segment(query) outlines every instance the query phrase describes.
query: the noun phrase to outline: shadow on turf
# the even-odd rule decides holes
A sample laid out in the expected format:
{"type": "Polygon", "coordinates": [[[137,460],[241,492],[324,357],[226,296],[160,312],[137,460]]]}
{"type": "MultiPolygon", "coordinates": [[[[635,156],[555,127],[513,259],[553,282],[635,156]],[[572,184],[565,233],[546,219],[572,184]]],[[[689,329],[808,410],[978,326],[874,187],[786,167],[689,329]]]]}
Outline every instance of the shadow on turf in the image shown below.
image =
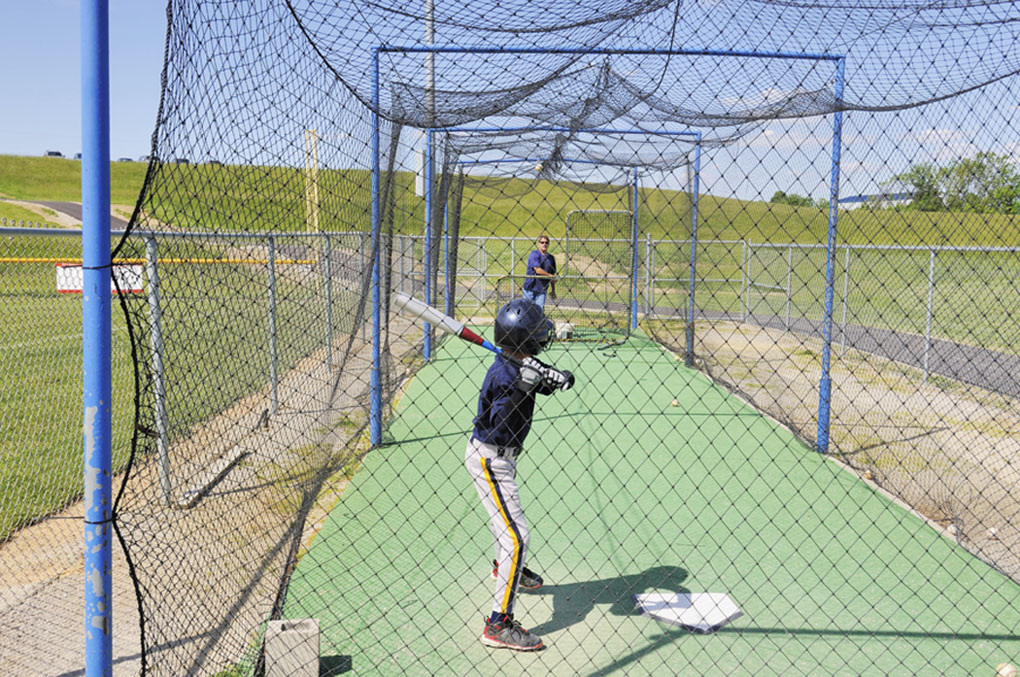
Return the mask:
{"type": "Polygon", "coordinates": [[[353,671],[353,660],[351,655],[325,655],[320,657],[319,670],[319,677],[330,677],[346,673],[353,671]]]}
{"type": "Polygon", "coordinates": [[[634,595],[655,590],[681,592],[689,592],[680,585],[689,575],[685,569],[675,566],[658,566],[638,574],[564,584],[545,585],[540,589],[526,593],[530,595],[543,595],[552,597],[553,614],[551,620],[529,629],[540,636],[557,632],[584,620],[596,605],[610,604],[609,613],[620,616],[634,615],[639,613],[635,608],[634,595]]]}

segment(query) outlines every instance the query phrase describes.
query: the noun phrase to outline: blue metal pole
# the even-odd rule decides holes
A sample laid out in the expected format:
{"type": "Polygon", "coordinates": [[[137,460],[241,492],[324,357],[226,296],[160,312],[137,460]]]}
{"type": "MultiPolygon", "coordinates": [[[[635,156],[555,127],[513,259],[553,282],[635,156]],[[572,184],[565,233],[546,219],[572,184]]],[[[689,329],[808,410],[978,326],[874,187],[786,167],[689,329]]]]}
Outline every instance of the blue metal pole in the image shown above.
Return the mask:
{"type": "Polygon", "coordinates": [[[373,48],[373,77],[372,86],[373,108],[371,207],[372,227],[372,313],[372,366],[370,372],[370,443],[374,447],[381,443],[382,415],[381,388],[381,326],[380,307],[381,303],[380,280],[381,255],[380,248],[380,153],[379,113],[380,101],[379,76],[379,47],[373,48]]]}
{"type": "Polygon", "coordinates": [[[551,131],[581,133],[661,136],[694,137],[700,141],[701,132],[680,131],[608,128],[575,128],[550,125],[540,126],[474,127],[451,127],[443,128],[443,131],[454,133],[461,132],[485,132],[506,133],[528,131],[551,131]]]}
{"type": "Polygon", "coordinates": [[[447,316],[453,316],[453,289],[454,282],[451,278],[450,243],[449,224],[449,216],[448,212],[449,204],[449,192],[447,192],[447,198],[444,204],[443,226],[444,238],[444,272],[446,284],[445,285],[445,312],[447,316]]]}
{"type": "MultiPolygon", "coordinates": [[[[830,366],[833,318],[834,283],[834,260],[836,252],[837,225],[842,123],[842,111],[838,109],[834,112],[833,131],[832,160],[830,188],[826,273],[826,284],[824,308],[822,359],[819,395],[818,424],[816,450],[820,453],[827,453],[829,444],[831,405],[831,387],[830,366]]],[[[845,59],[841,58],[836,65],[835,100],[837,106],[842,106],[845,69],[845,59]]]]}
{"type": "MultiPolygon", "coordinates": [[[[424,249],[425,301],[426,305],[432,306],[432,262],[431,258],[432,248],[432,213],[434,176],[433,175],[433,132],[430,128],[426,133],[425,184],[425,245],[424,249]]],[[[424,358],[427,362],[431,358],[432,346],[432,332],[430,323],[424,322],[424,358]]]]}
{"type": "Polygon", "coordinates": [[[694,363],[694,356],[695,308],[696,263],[698,216],[697,212],[700,174],[701,138],[699,132],[695,149],[692,191],[692,221],[689,281],[689,297],[688,320],[686,330],[685,366],[691,367],[694,363]]]}
{"type": "Polygon", "coordinates": [[[85,672],[87,677],[112,674],[112,562],[111,335],[111,292],[109,118],[109,0],[85,0],[81,5],[82,110],[83,296],[83,393],[84,495],[85,672]]]}
{"type": "Polygon", "coordinates": [[[638,244],[638,173],[636,166],[633,170],[632,217],[632,256],[631,279],[631,329],[637,329],[638,295],[638,256],[637,252],[638,244]]]}
{"type": "Polygon", "coordinates": [[[823,53],[773,52],[762,52],[747,50],[679,49],[666,49],[646,48],[642,49],[573,47],[557,48],[489,46],[425,46],[415,45],[407,46],[389,45],[381,48],[382,51],[400,53],[463,53],[486,54],[562,54],[585,55],[595,54],[616,55],[653,55],[668,56],[673,55],[760,58],[778,58],[800,60],[816,60],[839,61],[845,58],[840,55],[823,53]]]}

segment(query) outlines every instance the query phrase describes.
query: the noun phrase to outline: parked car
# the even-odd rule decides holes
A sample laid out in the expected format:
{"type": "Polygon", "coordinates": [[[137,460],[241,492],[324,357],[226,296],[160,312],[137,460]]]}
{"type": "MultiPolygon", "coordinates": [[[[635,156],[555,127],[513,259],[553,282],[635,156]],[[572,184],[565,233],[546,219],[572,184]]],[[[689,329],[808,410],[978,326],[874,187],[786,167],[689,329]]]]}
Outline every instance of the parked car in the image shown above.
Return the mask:
{"type": "Polygon", "coordinates": [[[178,158],[174,158],[174,162],[180,164],[189,164],[190,160],[188,158],[180,157],[176,157],[178,158]]]}
{"type": "Polygon", "coordinates": [[[208,164],[214,166],[222,166],[222,162],[221,162],[217,160],[213,159],[208,161],[208,164]]]}
{"type": "Polygon", "coordinates": [[[138,161],[141,162],[148,162],[152,159],[150,155],[141,155],[143,156],[139,156],[138,161]]]}
{"type": "Polygon", "coordinates": [[[44,155],[47,157],[53,157],[64,158],[63,154],[59,151],[51,150],[47,150],[44,155]]]}
{"type": "Polygon", "coordinates": [[[133,162],[133,159],[129,157],[121,157],[116,160],[119,162],[133,162]]]}
{"type": "Polygon", "coordinates": [[[79,152],[74,154],[74,159],[79,160],[83,159],[82,158],[82,153],[79,152]]]}

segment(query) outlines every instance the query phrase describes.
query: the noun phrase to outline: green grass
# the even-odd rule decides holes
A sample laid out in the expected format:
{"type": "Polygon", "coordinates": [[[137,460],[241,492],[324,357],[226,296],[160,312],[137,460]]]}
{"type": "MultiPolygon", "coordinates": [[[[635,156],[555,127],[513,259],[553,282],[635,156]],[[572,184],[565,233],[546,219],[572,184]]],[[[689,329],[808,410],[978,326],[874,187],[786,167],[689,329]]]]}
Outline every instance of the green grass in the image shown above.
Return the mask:
{"type": "MultiPolygon", "coordinates": [[[[226,230],[306,231],[304,170],[288,167],[164,164],[157,166],[153,179],[158,189],[145,206],[152,216],[179,227],[215,227],[226,230]]],[[[546,230],[555,238],[564,238],[566,214],[573,209],[626,209],[629,191],[597,192],[580,185],[504,178],[503,191],[465,189],[460,233],[465,236],[532,237],[546,230]]],[[[994,214],[927,213],[900,209],[857,209],[840,211],[839,242],[854,244],[1005,246],[1020,242],[1020,217],[994,214]]],[[[828,210],[707,195],[699,196],[699,240],[740,240],[807,243],[827,242],[828,210]]],[[[80,201],[80,161],[65,159],[0,155],[0,195],[23,200],[80,201]]],[[[324,170],[319,171],[320,223],[321,230],[366,231],[370,229],[370,173],[366,170],[324,170]]],[[[675,191],[642,188],[639,192],[639,228],[655,239],[687,239],[690,231],[690,205],[687,196],[675,191]]],[[[411,173],[397,172],[394,229],[398,233],[421,234],[425,202],[413,196],[411,173]]],[[[134,204],[143,185],[147,163],[111,163],[111,201],[116,204],[134,204]]]]}
{"type": "MultiPolygon", "coordinates": [[[[81,161],[57,158],[0,155],[0,196],[21,200],[66,201],[81,202],[81,161]]],[[[134,204],[143,184],[147,163],[123,163],[111,162],[111,202],[115,204],[134,204]]]]}
{"type": "MultiPolygon", "coordinates": [[[[10,227],[23,225],[37,227],[58,227],[52,221],[50,216],[41,215],[25,208],[4,201],[0,201],[0,226],[5,226],[10,227]],[[1,220],[6,219],[6,224],[1,220]]],[[[51,210],[46,210],[52,214],[56,214],[51,210]]]]}
{"type": "MultiPolygon", "coordinates": [[[[26,269],[24,264],[0,264],[0,343],[5,349],[3,416],[1,486],[30,485],[22,500],[15,491],[4,490],[0,539],[28,519],[55,510],[80,494],[80,299],[55,295],[52,264],[26,269]],[[45,459],[45,473],[24,473],[37,459],[45,459]],[[24,445],[25,437],[42,442],[24,445]]],[[[267,314],[260,272],[229,268],[195,275],[164,271],[168,382],[178,384],[170,395],[177,436],[246,395],[266,387],[268,368],[267,314]],[[221,288],[252,289],[250,298],[217,296],[212,290],[218,275],[221,288]],[[173,299],[206,294],[183,305],[173,299]],[[195,345],[210,346],[199,355],[188,348],[195,345]]],[[[156,167],[153,178],[157,190],[142,204],[147,213],[160,221],[184,229],[236,231],[306,231],[304,171],[298,168],[166,164],[156,167]]],[[[518,271],[531,246],[520,240],[512,262],[507,238],[532,238],[546,231],[556,240],[564,238],[566,214],[573,209],[626,209],[627,191],[598,192],[577,184],[504,179],[502,192],[465,188],[460,234],[489,237],[485,244],[487,273],[498,276],[518,271]]],[[[940,255],[937,304],[960,311],[935,315],[933,335],[1008,351],[1017,345],[1007,310],[1016,305],[1014,284],[1002,273],[1012,269],[1007,255],[940,255]]],[[[1020,218],[997,215],[930,214],[903,210],[856,210],[840,214],[840,242],[863,244],[998,246],[1020,242],[1020,218]]],[[[704,195],[699,198],[699,240],[741,240],[820,244],[827,239],[827,211],[704,195]]],[[[925,330],[926,254],[900,252],[852,264],[851,310],[868,298],[871,325],[918,332],[925,330]]],[[[16,200],[80,201],[81,162],[55,158],[0,156],[0,194],[16,200]]],[[[370,173],[365,170],[320,170],[320,229],[367,232],[370,228],[370,173]]],[[[280,286],[280,372],[320,345],[322,315],[306,311],[306,304],[320,302],[314,290],[280,286]]],[[[690,233],[690,205],[686,194],[641,188],[639,218],[642,236],[685,241],[690,233]]],[[[657,274],[680,279],[657,286],[656,302],[684,306],[688,256],[681,243],[656,249],[657,274]]],[[[818,251],[796,261],[792,302],[795,316],[818,316],[819,272],[825,269],[818,251]]],[[[698,277],[728,280],[740,279],[742,246],[710,245],[699,251],[698,277]]],[[[397,173],[394,232],[421,235],[425,202],[412,194],[410,173],[397,173]]],[[[0,255],[78,257],[81,249],[73,241],[53,238],[2,238],[0,255]]],[[[130,411],[133,388],[123,317],[115,309],[115,405],[119,411],[130,411]]],[[[111,163],[111,202],[133,205],[144,183],[146,163],[111,163]]],[[[741,290],[731,282],[709,282],[699,289],[699,307],[732,313],[741,310],[741,290]]],[[[785,261],[778,255],[775,263],[759,267],[755,280],[785,284],[785,261]]],[[[753,299],[760,309],[783,314],[786,294],[767,293],[753,299]]],[[[116,464],[121,467],[129,434],[127,419],[115,421],[116,464]]],[[[140,327],[147,322],[144,296],[130,301],[140,327]]],[[[20,218],[31,212],[0,203],[0,217],[20,218]]],[[[459,261],[462,267],[475,266],[476,249],[464,248],[459,261]]],[[[196,256],[215,256],[219,250],[196,244],[189,251],[196,256]]],[[[348,308],[351,300],[335,289],[338,308],[348,308]]],[[[592,298],[607,298],[603,290],[592,292],[592,298]]]]}
{"type": "MultiPolygon", "coordinates": [[[[0,265],[0,406],[4,423],[0,431],[0,543],[21,526],[60,509],[80,497],[82,490],[82,390],[81,295],[55,293],[54,264],[14,263],[0,265]]],[[[165,264],[160,271],[168,406],[173,420],[172,437],[188,436],[190,428],[252,392],[268,391],[269,371],[268,303],[265,267],[165,264]],[[248,287],[253,292],[245,297],[218,291],[248,287]],[[188,349],[197,343],[205,349],[198,351],[188,349]]],[[[317,290],[287,279],[278,268],[277,292],[278,368],[280,374],[325,343],[324,312],[317,290]]],[[[113,468],[118,473],[128,461],[134,413],[134,373],[124,314],[117,303],[112,309],[113,468]]],[[[76,243],[72,238],[0,237],[2,252],[25,256],[74,258],[76,243]]],[[[136,326],[147,326],[149,317],[146,296],[134,294],[127,299],[136,326]]],[[[338,308],[350,302],[340,290],[333,296],[338,308]]],[[[143,342],[140,360],[147,360],[148,344],[143,342]]],[[[195,247],[191,254],[208,254],[207,247],[195,247]]],[[[342,316],[335,307],[336,325],[342,316]]]]}
{"type": "MultiPolygon", "coordinates": [[[[0,268],[0,364],[3,396],[0,402],[4,422],[0,431],[0,543],[20,525],[60,509],[82,495],[82,392],[81,295],[54,293],[53,267],[36,264],[3,264],[0,268]]],[[[119,469],[127,462],[133,413],[134,378],[123,313],[114,312],[112,318],[113,351],[112,356],[113,465],[119,469]]]]}

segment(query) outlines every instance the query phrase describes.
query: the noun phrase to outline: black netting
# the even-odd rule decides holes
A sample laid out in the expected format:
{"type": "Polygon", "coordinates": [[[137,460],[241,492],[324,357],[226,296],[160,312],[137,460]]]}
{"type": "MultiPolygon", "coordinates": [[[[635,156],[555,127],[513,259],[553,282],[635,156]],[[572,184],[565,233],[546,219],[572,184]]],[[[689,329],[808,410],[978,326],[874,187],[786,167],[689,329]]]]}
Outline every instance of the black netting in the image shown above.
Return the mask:
{"type": "MultiPolygon", "coordinates": [[[[131,566],[118,578],[141,619],[116,626],[141,637],[127,668],[160,674],[267,674],[306,654],[294,641],[316,621],[318,674],[564,673],[986,674],[1020,657],[1020,549],[1016,397],[1020,170],[1017,166],[1018,16],[1015,3],[497,1],[413,3],[307,0],[245,2],[174,0],[170,3],[165,82],[147,182],[116,257],[144,268],[144,292],[123,297],[128,326],[115,353],[139,370],[133,440],[116,453],[122,484],[115,517],[131,566]],[[406,296],[427,303],[491,341],[502,306],[536,296],[556,338],[538,359],[574,374],[575,386],[537,397],[533,425],[515,466],[518,489],[471,469],[480,456],[504,463],[515,452],[472,445],[480,388],[495,357],[400,308],[406,296]],[[508,609],[546,646],[538,652],[493,651],[492,643],[521,640],[482,621],[508,609]],[[503,584],[526,565],[522,588],[503,584]],[[543,237],[556,263],[538,256],[543,237]]],[[[64,494],[7,526],[0,554],[20,562],[14,534],[68,504],[64,494]]],[[[34,289],[23,254],[3,276],[34,289]]],[[[34,598],[22,595],[7,607],[25,610],[34,598]]]]}

